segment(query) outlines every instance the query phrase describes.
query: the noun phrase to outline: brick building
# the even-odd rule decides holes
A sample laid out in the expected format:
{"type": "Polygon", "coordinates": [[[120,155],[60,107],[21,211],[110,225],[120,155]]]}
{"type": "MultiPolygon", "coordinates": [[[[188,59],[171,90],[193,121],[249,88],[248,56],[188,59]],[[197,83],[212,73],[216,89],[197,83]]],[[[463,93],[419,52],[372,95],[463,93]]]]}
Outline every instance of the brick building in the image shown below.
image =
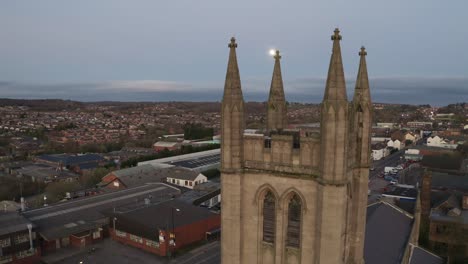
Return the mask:
{"type": "Polygon", "coordinates": [[[215,230],[219,230],[220,226],[220,215],[213,213],[206,209],[191,205],[182,201],[172,200],[158,204],[144,206],[138,209],[121,212],[118,211],[109,213],[110,231],[112,239],[131,246],[162,256],[167,256],[180,249],[193,243],[207,239],[208,234],[215,230]]]}
{"type": "Polygon", "coordinates": [[[38,227],[16,212],[0,212],[0,264],[8,263],[21,264],[39,263],[41,254],[41,250],[38,246],[38,239],[36,235],[36,228],[38,227]]]}

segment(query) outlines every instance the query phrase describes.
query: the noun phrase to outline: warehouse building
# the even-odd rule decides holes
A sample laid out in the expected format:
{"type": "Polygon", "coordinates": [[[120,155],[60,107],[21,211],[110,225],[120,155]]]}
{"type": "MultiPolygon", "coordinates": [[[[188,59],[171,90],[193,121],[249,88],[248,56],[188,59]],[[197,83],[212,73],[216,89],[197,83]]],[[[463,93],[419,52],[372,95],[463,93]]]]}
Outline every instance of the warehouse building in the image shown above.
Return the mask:
{"type": "Polygon", "coordinates": [[[149,164],[157,168],[163,168],[176,166],[186,168],[193,171],[200,172],[211,169],[220,168],[220,149],[211,150],[182,155],[159,159],[141,162],[138,163],[138,166],[149,164]]]}
{"type": "Polygon", "coordinates": [[[143,206],[133,210],[109,212],[110,232],[112,238],[117,241],[161,256],[169,256],[178,250],[188,245],[208,239],[208,236],[220,229],[220,215],[211,212],[207,209],[191,205],[182,201],[172,200],[156,204],[143,206]]]}
{"type": "Polygon", "coordinates": [[[24,212],[23,216],[36,225],[40,240],[43,255],[67,247],[82,248],[86,246],[102,240],[106,233],[109,224],[108,217],[103,212],[119,208],[129,210],[140,206],[146,203],[156,203],[170,199],[181,192],[176,188],[162,183],[155,183],[94,196],[82,198],[50,206],[24,212]]]}

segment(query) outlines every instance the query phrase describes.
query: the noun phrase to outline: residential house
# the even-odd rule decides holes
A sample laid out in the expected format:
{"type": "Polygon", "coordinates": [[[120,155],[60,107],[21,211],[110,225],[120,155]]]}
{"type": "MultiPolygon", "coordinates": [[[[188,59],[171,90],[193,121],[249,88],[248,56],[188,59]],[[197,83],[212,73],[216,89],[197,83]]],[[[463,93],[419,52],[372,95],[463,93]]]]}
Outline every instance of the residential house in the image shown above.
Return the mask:
{"type": "Polygon", "coordinates": [[[138,166],[113,171],[103,177],[101,183],[98,185],[111,189],[123,189],[141,185],[148,183],[161,182],[165,180],[167,175],[163,171],[163,169],[159,169],[152,166],[148,164],[144,165],[138,166]]]}
{"type": "Polygon", "coordinates": [[[201,173],[184,168],[178,167],[173,167],[167,169],[171,171],[171,173],[167,177],[167,182],[170,183],[183,187],[187,188],[192,189],[197,185],[204,183],[208,181],[206,176],[205,176],[201,173]]]}
{"type": "Polygon", "coordinates": [[[388,148],[387,149],[387,144],[383,142],[379,142],[377,143],[372,143],[371,145],[372,155],[372,159],[375,160],[380,160],[383,158],[384,158],[390,154],[390,152],[388,148]]]}

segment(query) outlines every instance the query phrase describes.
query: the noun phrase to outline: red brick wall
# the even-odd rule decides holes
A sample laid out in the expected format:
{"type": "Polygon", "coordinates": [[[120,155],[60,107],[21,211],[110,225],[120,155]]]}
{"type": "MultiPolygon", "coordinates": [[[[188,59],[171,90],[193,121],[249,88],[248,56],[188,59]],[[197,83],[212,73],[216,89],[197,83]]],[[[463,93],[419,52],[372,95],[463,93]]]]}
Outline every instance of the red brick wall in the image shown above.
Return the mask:
{"type": "MultiPolygon", "coordinates": [[[[138,243],[131,240],[130,239],[129,234],[128,232],[126,238],[116,236],[114,230],[111,228],[109,228],[109,232],[113,240],[117,241],[126,245],[141,249],[146,251],[157,255],[164,256],[166,255],[166,247],[164,244],[160,244],[159,248],[150,247],[146,245],[146,240],[147,239],[143,238],[143,243],[138,243]]],[[[160,242],[158,241],[157,241],[155,242],[160,242]]]]}
{"type": "Polygon", "coordinates": [[[16,255],[13,254],[13,264],[33,264],[40,263],[41,253],[40,248],[36,248],[37,251],[35,255],[28,257],[20,259],[16,259],[16,255]]]}
{"type": "Polygon", "coordinates": [[[162,256],[166,256],[169,250],[177,250],[183,247],[196,242],[205,240],[206,232],[220,227],[221,222],[220,215],[213,215],[213,216],[204,220],[194,223],[190,225],[182,226],[175,229],[176,239],[176,248],[169,247],[169,236],[168,232],[163,232],[165,237],[165,243],[160,243],[159,248],[155,248],[146,246],[146,240],[147,239],[143,238],[143,243],[138,243],[130,240],[128,232],[125,238],[116,236],[114,230],[111,228],[109,228],[111,237],[115,240],[127,245],[135,247],[152,253],[158,255],[162,256]]]}
{"type": "Polygon", "coordinates": [[[190,225],[183,226],[176,228],[175,232],[176,236],[176,250],[193,243],[199,241],[206,239],[206,232],[220,227],[221,221],[220,215],[213,215],[213,216],[204,220],[194,223],[190,225]]]}
{"type": "Polygon", "coordinates": [[[74,247],[79,248],[82,246],[90,245],[92,241],[92,239],[91,235],[89,235],[81,237],[77,237],[72,235],[71,237],[70,235],[70,245],[74,247]]]}

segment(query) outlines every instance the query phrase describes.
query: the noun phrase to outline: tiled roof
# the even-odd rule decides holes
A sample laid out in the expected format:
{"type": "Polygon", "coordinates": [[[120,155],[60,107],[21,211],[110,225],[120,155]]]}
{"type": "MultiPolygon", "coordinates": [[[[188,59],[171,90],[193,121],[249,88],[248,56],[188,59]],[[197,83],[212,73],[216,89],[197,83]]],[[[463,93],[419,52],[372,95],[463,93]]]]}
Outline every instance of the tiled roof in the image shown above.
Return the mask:
{"type": "Polygon", "coordinates": [[[376,264],[389,264],[400,263],[403,257],[409,238],[413,222],[413,218],[403,211],[395,206],[383,202],[379,202],[368,206],[367,211],[364,252],[365,263],[376,264]]]}

